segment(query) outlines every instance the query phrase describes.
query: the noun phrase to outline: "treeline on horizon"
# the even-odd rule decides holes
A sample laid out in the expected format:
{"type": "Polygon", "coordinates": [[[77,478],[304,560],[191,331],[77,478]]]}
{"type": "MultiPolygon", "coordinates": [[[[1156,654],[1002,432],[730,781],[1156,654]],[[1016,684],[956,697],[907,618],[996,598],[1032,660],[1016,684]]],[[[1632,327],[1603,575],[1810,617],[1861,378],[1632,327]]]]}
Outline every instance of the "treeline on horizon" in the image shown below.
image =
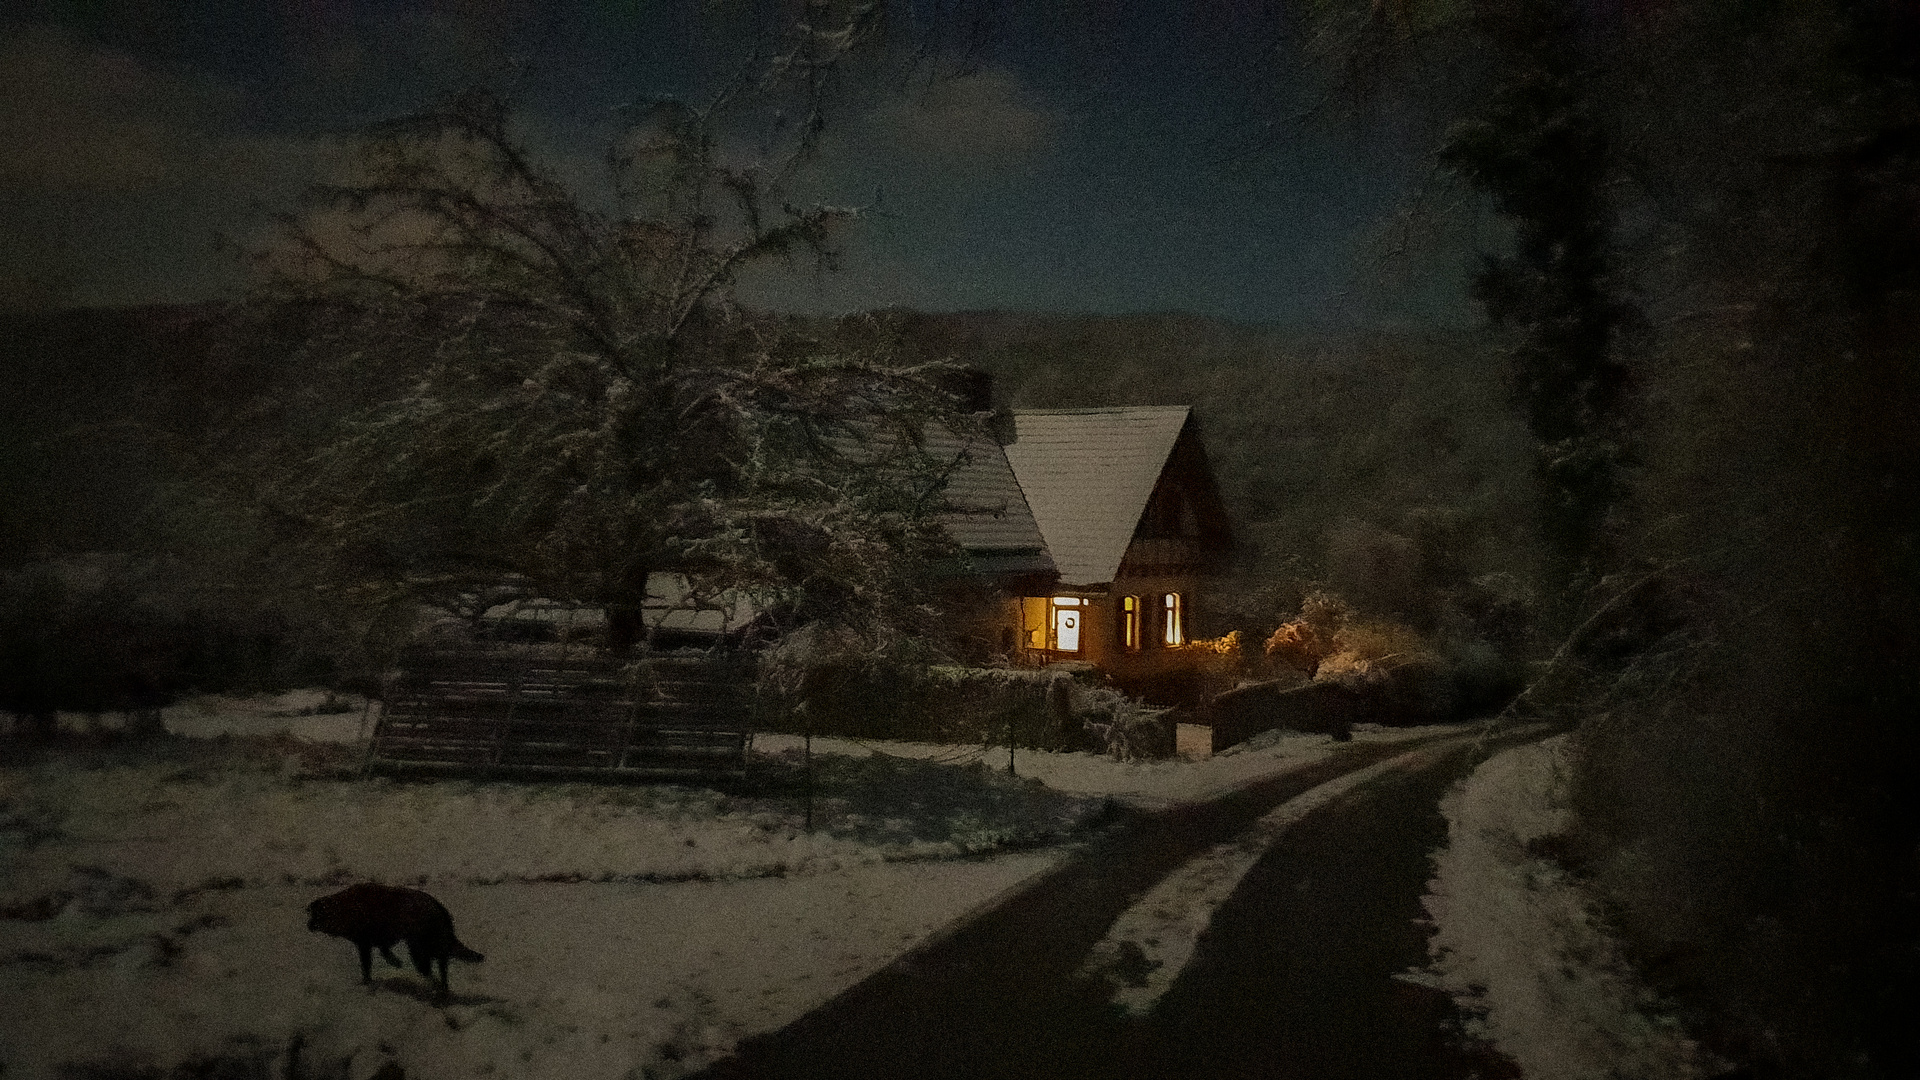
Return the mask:
{"type": "Polygon", "coordinates": [[[843,319],[840,332],[890,342],[906,359],[954,361],[992,374],[997,405],[1015,408],[1066,408],[1129,405],[1192,405],[1233,522],[1237,544],[1231,569],[1200,610],[1202,632],[1266,633],[1295,613],[1307,591],[1329,589],[1364,611],[1438,631],[1447,596],[1476,588],[1523,595],[1537,588],[1538,554],[1532,526],[1535,494],[1529,437],[1512,407],[1501,365],[1484,335],[1469,331],[1331,330],[1233,323],[1186,314],[1066,315],[999,312],[932,313],[889,311],[843,319]]]}
{"type": "MultiPolygon", "coordinates": [[[[1527,438],[1507,402],[1498,366],[1472,334],[1332,332],[1237,324],[1183,314],[1097,315],[888,311],[785,323],[825,348],[877,348],[900,361],[952,361],[992,373],[997,402],[1014,408],[1186,403],[1194,408],[1234,523],[1237,543],[1231,570],[1200,604],[1196,632],[1210,636],[1237,629],[1256,640],[1295,613],[1308,590],[1330,588],[1363,610],[1438,630],[1436,602],[1491,576],[1505,592],[1526,593],[1534,567],[1527,438]]],[[[145,638],[166,641],[184,623],[215,625],[219,642],[176,647],[197,656],[248,657],[241,670],[217,678],[201,660],[189,662],[201,690],[263,684],[327,671],[329,619],[258,561],[260,520],[208,479],[223,466],[219,451],[324,405],[283,401],[286,373],[266,354],[217,348],[219,308],[209,305],[14,313],[3,350],[15,391],[0,408],[1,559],[16,612],[93,594],[84,636],[93,641],[116,611],[137,613],[145,638]],[[87,593],[107,565],[118,567],[109,596],[87,593]]],[[[80,642],[46,642],[41,652],[85,650],[80,642]]]]}
{"type": "MultiPolygon", "coordinates": [[[[1012,407],[1054,408],[1136,404],[1193,405],[1236,529],[1238,571],[1251,578],[1283,579],[1294,587],[1328,578],[1328,548],[1367,530],[1412,533],[1443,520],[1456,554],[1480,573],[1530,571],[1528,445],[1486,346],[1470,333],[1333,332],[1238,324],[1183,314],[1067,315],[997,312],[932,313],[893,310],[845,317],[838,327],[807,319],[809,332],[887,347],[902,361],[953,361],[992,373],[997,402],[1012,407]]],[[[233,425],[283,373],[211,359],[212,307],[99,309],[12,316],[3,359],[11,378],[0,448],[8,511],[0,527],[0,560],[7,565],[77,552],[179,550],[190,525],[168,512],[209,432],[233,425]]],[[[1356,600],[1391,613],[1396,600],[1377,588],[1356,600]]]]}

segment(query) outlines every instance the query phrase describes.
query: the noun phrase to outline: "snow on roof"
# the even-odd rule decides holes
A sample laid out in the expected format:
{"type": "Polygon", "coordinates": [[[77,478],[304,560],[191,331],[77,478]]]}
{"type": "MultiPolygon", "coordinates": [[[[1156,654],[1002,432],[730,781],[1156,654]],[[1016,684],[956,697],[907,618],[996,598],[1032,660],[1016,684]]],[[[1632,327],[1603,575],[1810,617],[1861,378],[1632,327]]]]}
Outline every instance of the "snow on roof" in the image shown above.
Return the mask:
{"type": "Polygon", "coordinates": [[[991,439],[974,439],[963,443],[959,436],[950,435],[929,437],[930,448],[939,453],[966,451],[968,458],[951,476],[945,492],[949,508],[944,518],[950,535],[969,555],[977,571],[992,574],[1019,573],[1053,573],[1055,569],[1040,528],[1002,447],[991,439]]]}
{"type": "Polygon", "coordinates": [[[1016,438],[1004,451],[1065,585],[1095,585],[1113,581],[1149,498],[1190,415],[1189,406],[1139,406],[1059,410],[1014,410],[1016,438]]]}

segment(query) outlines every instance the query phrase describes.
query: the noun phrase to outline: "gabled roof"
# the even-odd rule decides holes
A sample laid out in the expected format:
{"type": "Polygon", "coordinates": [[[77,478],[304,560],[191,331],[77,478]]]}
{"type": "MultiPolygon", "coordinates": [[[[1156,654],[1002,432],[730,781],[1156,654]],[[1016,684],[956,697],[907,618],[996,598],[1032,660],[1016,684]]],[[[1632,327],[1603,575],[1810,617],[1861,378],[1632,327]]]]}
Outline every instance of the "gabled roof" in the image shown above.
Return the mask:
{"type": "Polygon", "coordinates": [[[944,516],[949,535],[965,550],[974,571],[991,576],[1040,574],[1051,577],[1057,571],[1038,525],[1002,447],[990,438],[963,439],[950,434],[929,436],[929,448],[939,454],[966,452],[968,458],[950,477],[945,493],[948,509],[944,516]]]}
{"type": "Polygon", "coordinates": [[[1005,447],[1005,454],[1064,584],[1091,585],[1113,582],[1147,504],[1191,413],[1188,406],[1140,406],[1062,410],[1014,410],[1015,440],[1005,447]]]}

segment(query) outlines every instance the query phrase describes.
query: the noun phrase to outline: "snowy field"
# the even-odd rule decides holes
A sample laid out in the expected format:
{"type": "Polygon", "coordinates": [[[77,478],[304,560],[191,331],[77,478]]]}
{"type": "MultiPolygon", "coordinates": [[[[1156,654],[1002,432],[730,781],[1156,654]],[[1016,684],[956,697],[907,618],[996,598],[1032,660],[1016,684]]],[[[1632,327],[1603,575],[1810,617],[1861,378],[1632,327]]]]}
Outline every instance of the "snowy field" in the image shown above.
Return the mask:
{"type": "MultiPolygon", "coordinates": [[[[815,829],[803,827],[799,738],[764,735],[755,743],[762,781],[752,789],[354,779],[361,704],[305,692],[252,699],[201,698],[166,711],[167,742],[71,749],[0,769],[0,1064],[6,1080],[155,1075],[221,1058],[252,1057],[274,1075],[363,1079],[392,1061],[413,1077],[675,1077],[704,1066],[747,1036],[782,1027],[953,923],[1048,869],[1101,826],[1109,798],[1149,807],[1213,797],[1235,786],[1322,760],[1339,749],[1327,736],[1272,732],[1207,760],[1124,763],[1089,754],[1015,753],[1009,775],[1006,749],[815,738],[815,829]],[[462,939],[488,959],[452,967],[453,998],[442,1006],[411,969],[376,968],[374,990],[361,987],[351,944],[304,930],[304,906],[314,898],[361,879],[426,887],[450,907],[462,939]]],[[[1445,799],[1450,831],[1425,902],[1436,926],[1431,967],[1403,977],[1450,991],[1474,1019],[1473,1028],[1539,1080],[1610,1075],[1689,1080],[1713,1069],[1631,978],[1582,893],[1529,843],[1565,829],[1565,738],[1499,754],[1445,799]]],[[[1120,918],[1109,938],[1154,942],[1157,977],[1120,995],[1129,1010],[1150,1010],[1244,870],[1294,821],[1389,769],[1415,767],[1425,753],[1343,777],[1277,809],[1244,836],[1195,858],[1120,918]]],[[[1405,742],[1462,728],[1361,728],[1355,742],[1405,742]]],[[[63,716],[74,731],[115,723],[63,716]]]]}
{"type": "MultiPolygon", "coordinates": [[[[414,1077],[672,1077],[700,1068],[748,1035],[780,1028],[950,924],[1053,865],[1100,825],[1110,797],[1152,806],[1205,796],[1323,758],[1338,748],[1325,736],[1274,733],[1207,760],[1124,763],[1088,754],[1015,753],[1012,776],[1003,749],[815,739],[816,829],[803,828],[798,739],[764,735],[756,745],[763,781],[756,789],[450,781],[427,783],[351,777],[363,714],[306,692],[255,699],[198,698],[166,710],[170,741],[145,748],[124,744],[0,766],[0,1061],[7,1079],[129,1075],[241,1055],[271,1063],[276,1076],[296,1052],[302,1075],[365,1078],[392,1060],[414,1077]],[[376,967],[374,991],[361,987],[352,945],[304,930],[306,903],[361,879],[425,887],[450,907],[461,939],[488,959],[452,967],[452,1001],[441,1007],[413,971],[376,967]]],[[[1355,742],[1413,740],[1440,729],[1360,729],[1355,742]]],[[[114,718],[62,717],[67,728],[114,727],[114,718]]]]}

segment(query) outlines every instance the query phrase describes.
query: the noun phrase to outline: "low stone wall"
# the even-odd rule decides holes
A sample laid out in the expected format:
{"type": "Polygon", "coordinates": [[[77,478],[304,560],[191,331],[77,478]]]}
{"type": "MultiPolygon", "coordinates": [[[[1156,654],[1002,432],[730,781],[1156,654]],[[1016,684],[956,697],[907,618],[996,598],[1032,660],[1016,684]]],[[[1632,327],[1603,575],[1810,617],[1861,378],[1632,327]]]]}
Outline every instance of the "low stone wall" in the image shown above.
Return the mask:
{"type": "Polygon", "coordinates": [[[1320,679],[1303,684],[1280,680],[1252,684],[1215,696],[1197,717],[1214,728],[1213,749],[1221,750],[1267,730],[1284,729],[1344,736],[1354,723],[1376,723],[1397,726],[1442,722],[1455,718],[1462,702],[1448,670],[1432,664],[1409,664],[1392,672],[1366,679],[1320,679]]]}
{"type": "Polygon", "coordinates": [[[1212,750],[1219,751],[1263,732],[1283,728],[1291,730],[1338,735],[1346,733],[1354,723],[1370,720],[1368,695],[1331,681],[1297,684],[1275,681],[1242,687],[1217,696],[1201,714],[1212,729],[1212,750]]]}

